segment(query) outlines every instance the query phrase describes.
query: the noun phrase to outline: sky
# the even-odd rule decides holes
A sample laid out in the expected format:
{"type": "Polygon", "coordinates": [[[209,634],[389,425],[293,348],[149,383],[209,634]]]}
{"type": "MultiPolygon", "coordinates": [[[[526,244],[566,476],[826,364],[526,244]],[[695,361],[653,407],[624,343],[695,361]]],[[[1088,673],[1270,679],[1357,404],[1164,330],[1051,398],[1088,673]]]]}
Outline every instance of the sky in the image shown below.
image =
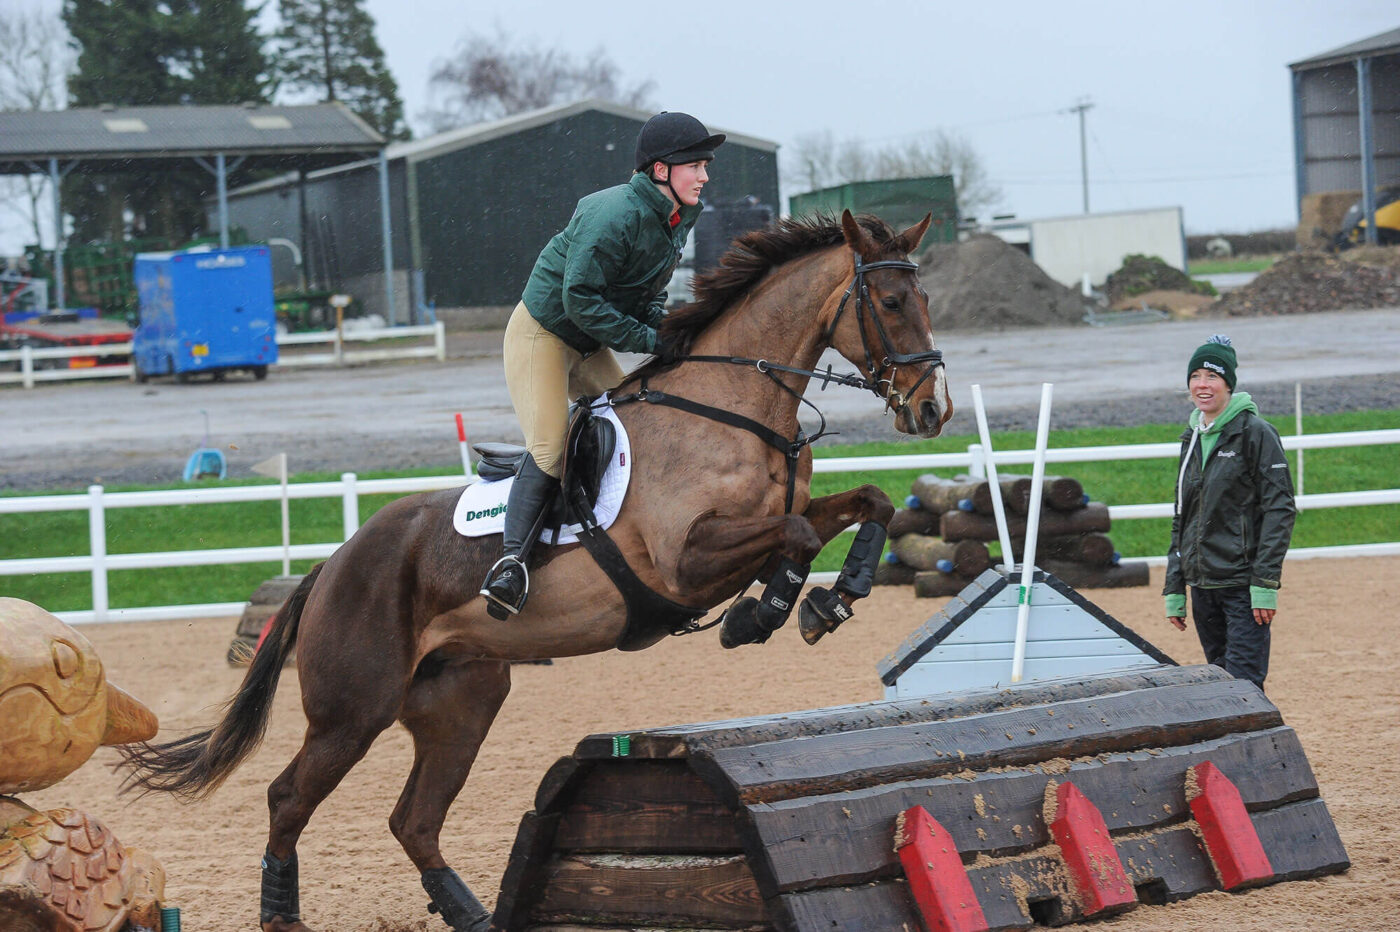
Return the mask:
{"type": "Polygon", "coordinates": [[[955,131],[973,144],[1003,196],[995,211],[1030,219],[1080,213],[1083,209],[1079,120],[1066,110],[1085,97],[1094,103],[1086,116],[1090,208],[1096,212],[1180,205],[1188,233],[1242,232],[1296,225],[1289,64],[1400,26],[1400,5],[1393,0],[1116,0],[988,0],[953,3],[930,0],[813,0],[778,4],[762,0],[642,3],[523,0],[490,4],[460,0],[413,0],[411,16],[402,0],[367,0],[411,122],[429,106],[428,75],[473,30],[492,35],[498,27],[513,38],[582,55],[601,47],[620,68],[627,84],[654,81],[657,108],[690,112],[707,124],[791,146],[801,135],[830,130],[837,139],[858,138],[875,147],[921,139],[940,129],[955,131]]]}
{"type": "MultiPolygon", "coordinates": [[[[412,124],[421,135],[430,105],[429,75],[474,31],[583,56],[600,48],[619,66],[625,85],[651,81],[656,108],[689,112],[711,127],[770,140],[788,149],[803,135],[829,131],[839,140],[859,139],[872,148],[927,139],[938,129],[960,134],[976,149],[1002,199],[982,217],[997,213],[1032,219],[1083,212],[1079,118],[1068,109],[1086,98],[1088,197],[1093,212],[1180,206],[1187,233],[1245,232],[1296,225],[1289,64],[1400,26],[1400,4],[1392,0],[1116,0],[987,0],[953,3],[930,0],[812,0],[780,4],[756,0],[643,3],[602,0],[365,0],[412,124]]],[[[0,254],[13,251],[14,237],[0,228],[0,254]]]]}

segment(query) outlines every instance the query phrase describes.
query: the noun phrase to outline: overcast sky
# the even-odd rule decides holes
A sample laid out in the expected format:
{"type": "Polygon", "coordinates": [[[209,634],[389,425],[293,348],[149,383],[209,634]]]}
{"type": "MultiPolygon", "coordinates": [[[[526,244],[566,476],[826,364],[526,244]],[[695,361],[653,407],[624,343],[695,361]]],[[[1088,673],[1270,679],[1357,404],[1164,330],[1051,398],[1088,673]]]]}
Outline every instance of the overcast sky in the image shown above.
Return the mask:
{"type": "MultiPolygon", "coordinates": [[[[923,138],[940,128],[958,132],[974,145],[1003,197],[995,212],[1033,218],[1078,213],[1083,209],[1078,118],[1066,109],[1087,97],[1089,197],[1095,212],[1180,205],[1189,233],[1236,232],[1293,226],[1296,219],[1289,64],[1400,26],[1400,4],[1394,0],[1117,0],[987,0],[953,3],[918,0],[811,0],[783,5],[756,0],[640,3],[585,0],[367,0],[412,124],[421,133],[433,64],[447,57],[472,30],[493,35],[498,27],[514,39],[583,56],[600,47],[619,65],[626,85],[652,80],[657,108],[688,111],[710,125],[790,145],[801,135],[829,129],[838,139],[857,138],[874,147],[923,138]]],[[[19,241],[0,228],[0,254],[19,241]]]]}
{"type": "Polygon", "coordinates": [[[1082,211],[1078,117],[1064,110],[1086,96],[1095,104],[1087,115],[1091,210],[1181,206],[1188,232],[1246,231],[1296,225],[1289,63],[1400,26],[1397,0],[1199,0],[1091,2],[1080,0],[974,0],[969,2],[812,0],[780,4],[752,0],[640,3],[522,0],[487,4],[468,0],[413,0],[409,16],[402,0],[367,0],[411,120],[428,106],[428,75],[470,30],[495,32],[583,55],[600,46],[619,65],[628,84],[655,81],[654,102],[662,109],[689,111],[708,124],[786,144],[805,133],[824,130],[877,145],[917,138],[939,128],[955,130],[974,144],[1004,196],[998,212],[1038,218],[1082,211]]]}

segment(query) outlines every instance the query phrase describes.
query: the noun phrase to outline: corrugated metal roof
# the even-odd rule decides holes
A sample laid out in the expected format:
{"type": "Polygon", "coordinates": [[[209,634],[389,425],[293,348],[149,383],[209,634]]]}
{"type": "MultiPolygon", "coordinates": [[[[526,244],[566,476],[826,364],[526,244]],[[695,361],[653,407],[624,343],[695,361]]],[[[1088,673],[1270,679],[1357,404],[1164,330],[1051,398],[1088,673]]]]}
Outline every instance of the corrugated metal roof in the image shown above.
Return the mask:
{"type": "Polygon", "coordinates": [[[1289,67],[1296,70],[1320,67],[1360,58],[1368,58],[1400,53],[1400,27],[1332,50],[1297,62],[1291,63],[1289,67]]]}
{"type": "Polygon", "coordinates": [[[377,151],[384,143],[383,137],[339,102],[295,106],[241,105],[72,108],[67,110],[0,112],[0,163],[39,162],[50,158],[92,160],[138,159],[225,155],[359,154],[377,151]]]}
{"type": "MultiPolygon", "coordinates": [[[[404,159],[408,162],[415,163],[541,126],[591,110],[603,112],[644,122],[655,114],[651,111],[644,111],[596,98],[588,99],[532,110],[494,121],[475,124],[417,140],[390,144],[385,151],[388,160],[404,159]]],[[[779,143],[705,124],[710,131],[726,133],[727,141],[763,151],[776,153],[779,143]]],[[[229,193],[244,194],[278,187],[296,182],[293,174],[269,179],[236,189],[229,193]]],[[[317,178],[341,172],[357,170],[375,164],[375,159],[346,163],[308,173],[308,178],[317,178]]]]}

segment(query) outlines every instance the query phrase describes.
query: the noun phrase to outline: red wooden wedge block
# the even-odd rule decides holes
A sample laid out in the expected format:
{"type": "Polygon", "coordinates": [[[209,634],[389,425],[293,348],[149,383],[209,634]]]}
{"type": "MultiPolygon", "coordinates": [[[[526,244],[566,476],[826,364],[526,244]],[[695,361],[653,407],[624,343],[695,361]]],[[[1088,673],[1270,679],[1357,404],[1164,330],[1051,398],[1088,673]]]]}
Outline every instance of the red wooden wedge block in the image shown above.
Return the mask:
{"type": "Polygon", "coordinates": [[[1207,851],[1212,859],[1224,889],[1232,890],[1270,878],[1274,872],[1236,786],[1209,760],[1186,770],[1186,795],[1194,817],[1200,827],[1207,851]]]}
{"type": "Polygon", "coordinates": [[[1073,783],[1056,785],[1053,781],[1047,785],[1046,815],[1051,832],[1062,853],[1072,879],[1079,893],[1085,915],[1124,911],[1137,905],[1136,891],[1126,874],[1101,813],[1073,783]]]}
{"type": "Polygon", "coordinates": [[[914,806],[901,814],[896,821],[895,845],[911,891],[926,926],[932,932],[985,932],[989,927],[951,835],[921,806],[914,806]]]}

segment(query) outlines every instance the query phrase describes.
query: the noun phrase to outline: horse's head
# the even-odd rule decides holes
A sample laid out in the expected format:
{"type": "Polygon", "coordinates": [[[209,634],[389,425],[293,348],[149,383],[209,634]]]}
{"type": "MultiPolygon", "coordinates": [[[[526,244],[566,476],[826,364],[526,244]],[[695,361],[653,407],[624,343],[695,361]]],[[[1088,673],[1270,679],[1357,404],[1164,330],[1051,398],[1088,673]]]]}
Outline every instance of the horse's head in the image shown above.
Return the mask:
{"type": "Polygon", "coordinates": [[[844,293],[827,328],[827,342],[856,366],[896,414],[896,428],[902,432],[927,437],[937,436],[953,412],[941,352],[937,350],[931,329],[927,297],[916,276],[917,266],[908,259],[928,229],[932,215],[887,242],[879,242],[846,210],[842,217],[843,238],[854,254],[851,285],[844,293]]]}

